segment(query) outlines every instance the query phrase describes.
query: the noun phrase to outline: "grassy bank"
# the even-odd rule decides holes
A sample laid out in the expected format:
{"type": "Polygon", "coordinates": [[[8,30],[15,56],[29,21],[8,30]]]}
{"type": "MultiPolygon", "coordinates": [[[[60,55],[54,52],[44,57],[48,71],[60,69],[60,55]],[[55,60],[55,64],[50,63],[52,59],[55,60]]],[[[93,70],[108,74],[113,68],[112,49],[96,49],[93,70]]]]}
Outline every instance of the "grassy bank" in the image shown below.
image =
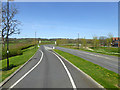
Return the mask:
{"type": "Polygon", "coordinates": [[[117,49],[119,48],[111,47],[98,47],[100,48],[89,47],[90,49],[85,48],[81,48],[77,49],[79,48],[77,46],[69,45],[65,45],[63,46],[59,46],[61,47],[70,48],[71,49],[81,50],[89,52],[100,53],[101,54],[115,56],[119,56],[120,54],[119,50],[117,49]]]}
{"type": "Polygon", "coordinates": [[[113,71],[108,70],[98,65],[93,63],[81,58],[71,54],[58,50],[54,50],[61,55],[76,66],[90,76],[100,84],[106,88],[108,89],[109,87],[109,89],[112,88],[118,88],[118,78],[120,78],[120,74],[119,76],[118,74],[113,72],[113,71]]]}
{"type": "Polygon", "coordinates": [[[6,67],[7,61],[6,59],[0,61],[0,78],[2,78],[2,80],[0,82],[2,81],[9,76],[15,71],[22,65],[27,61],[34,55],[37,50],[37,47],[36,49],[34,45],[33,47],[32,47],[22,50],[23,54],[21,55],[16,56],[12,57],[9,58],[10,64],[10,68],[12,69],[8,70],[7,69],[7,65],[6,67]]]}

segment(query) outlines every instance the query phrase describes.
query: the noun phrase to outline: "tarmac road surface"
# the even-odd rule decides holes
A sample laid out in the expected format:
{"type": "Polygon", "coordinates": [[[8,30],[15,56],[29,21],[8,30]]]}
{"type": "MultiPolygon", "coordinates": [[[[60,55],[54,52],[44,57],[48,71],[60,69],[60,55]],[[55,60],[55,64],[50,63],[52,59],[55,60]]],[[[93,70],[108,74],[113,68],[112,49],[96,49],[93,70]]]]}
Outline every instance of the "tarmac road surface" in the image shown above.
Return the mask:
{"type": "Polygon", "coordinates": [[[58,56],[58,55],[53,52],[49,50],[48,51],[48,47],[42,46],[41,46],[34,56],[31,61],[27,64],[16,74],[5,84],[4,84],[2,88],[67,88],[65,89],[70,88],[72,90],[74,89],[75,90],[79,88],[99,88],[98,84],[97,84],[90,79],[74,67],[69,63],[62,58],[58,56]]]}
{"type": "MultiPolygon", "coordinates": [[[[107,69],[115,72],[120,74],[118,70],[120,70],[120,61],[118,65],[118,61],[120,60],[120,56],[119,58],[116,56],[112,56],[106,55],[95,53],[89,52],[78,50],[66,48],[60,47],[56,47],[54,48],[68,53],[69,53],[77,56],[89,61],[99,65],[107,69]]],[[[45,46],[52,47],[53,47],[53,45],[47,45],[45,46]]]]}

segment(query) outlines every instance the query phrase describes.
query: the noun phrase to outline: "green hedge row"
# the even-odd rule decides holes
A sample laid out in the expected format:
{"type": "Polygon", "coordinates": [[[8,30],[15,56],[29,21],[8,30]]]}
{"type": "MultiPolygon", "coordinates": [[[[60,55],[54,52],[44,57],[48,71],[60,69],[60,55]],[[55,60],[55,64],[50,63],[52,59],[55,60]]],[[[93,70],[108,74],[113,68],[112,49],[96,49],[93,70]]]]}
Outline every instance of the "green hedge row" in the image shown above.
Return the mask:
{"type": "MultiPolygon", "coordinates": [[[[30,43],[25,43],[23,44],[22,42],[21,44],[11,45],[9,47],[9,57],[20,55],[24,54],[23,53],[22,49],[23,50],[26,49],[35,45],[36,44],[30,43]]],[[[5,47],[2,52],[2,59],[8,58],[7,57],[7,49],[5,47]]]]}

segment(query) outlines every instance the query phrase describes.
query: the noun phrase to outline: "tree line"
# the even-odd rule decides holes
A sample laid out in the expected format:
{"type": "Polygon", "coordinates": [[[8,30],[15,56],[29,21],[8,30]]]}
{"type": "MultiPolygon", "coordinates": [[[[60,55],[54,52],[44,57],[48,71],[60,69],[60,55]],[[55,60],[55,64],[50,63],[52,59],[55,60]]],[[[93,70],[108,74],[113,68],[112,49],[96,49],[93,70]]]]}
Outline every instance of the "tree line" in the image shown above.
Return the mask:
{"type": "Polygon", "coordinates": [[[110,32],[107,36],[103,36],[97,37],[99,36],[93,36],[93,39],[87,39],[84,37],[85,38],[81,38],[77,39],[79,38],[73,39],[64,39],[66,38],[62,39],[57,39],[56,42],[57,40],[57,45],[71,45],[69,44],[74,45],[81,47],[86,47],[84,48],[89,47],[93,47],[97,48],[103,46],[111,47],[112,43],[112,40],[113,36],[110,32]]]}

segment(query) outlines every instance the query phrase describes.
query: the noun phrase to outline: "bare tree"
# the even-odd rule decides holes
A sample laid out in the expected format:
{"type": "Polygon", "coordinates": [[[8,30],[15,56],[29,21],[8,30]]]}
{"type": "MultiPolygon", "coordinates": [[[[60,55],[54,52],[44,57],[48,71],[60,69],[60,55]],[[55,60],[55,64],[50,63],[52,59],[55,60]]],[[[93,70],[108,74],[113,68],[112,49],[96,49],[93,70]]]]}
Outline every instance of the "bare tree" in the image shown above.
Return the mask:
{"type": "Polygon", "coordinates": [[[3,49],[5,45],[5,39],[9,36],[13,34],[20,34],[20,28],[19,30],[18,25],[20,25],[20,22],[19,21],[15,19],[15,15],[19,12],[18,11],[15,5],[16,4],[11,4],[9,8],[9,11],[7,5],[5,2],[2,6],[2,35],[3,49]]]}

